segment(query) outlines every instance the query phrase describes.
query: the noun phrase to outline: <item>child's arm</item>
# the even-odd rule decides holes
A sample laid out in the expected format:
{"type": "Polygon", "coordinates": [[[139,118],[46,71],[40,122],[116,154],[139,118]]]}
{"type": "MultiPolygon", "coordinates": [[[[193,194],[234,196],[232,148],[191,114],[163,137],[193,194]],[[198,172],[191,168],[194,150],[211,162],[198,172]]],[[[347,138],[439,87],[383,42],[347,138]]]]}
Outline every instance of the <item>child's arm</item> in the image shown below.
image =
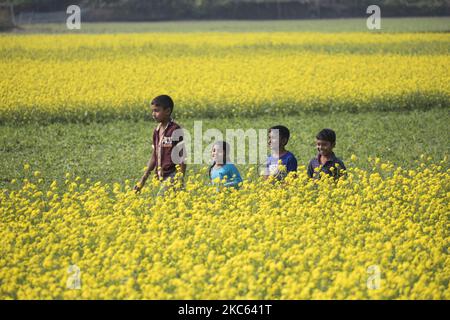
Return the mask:
{"type": "Polygon", "coordinates": [[[265,164],[264,165],[264,172],[262,176],[263,179],[266,180],[268,179],[270,175],[269,170],[269,160],[267,159],[265,164]]]}
{"type": "Polygon", "coordinates": [[[221,179],[225,179],[225,181],[224,186],[228,187],[230,186],[234,187],[238,187],[242,180],[241,176],[237,168],[233,166],[233,167],[229,169],[226,173],[220,175],[221,179]]]}
{"type": "Polygon", "coordinates": [[[312,165],[312,161],[310,161],[308,165],[307,172],[308,176],[311,178],[313,178],[314,174],[314,170],[312,165]]]}
{"type": "Polygon", "coordinates": [[[294,157],[293,157],[289,159],[286,166],[287,174],[291,174],[294,178],[297,178],[298,177],[297,172],[298,166],[297,159],[294,157]]]}
{"type": "Polygon", "coordinates": [[[180,168],[182,175],[183,178],[185,175],[186,169],[186,165],[185,163],[181,163],[180,166],[180,168]]]}
{"type": "Polygon", "coordinates": [[[147,165],[147,168],[144,173],[138,184],[134,187],[134,190],[138,192],[142,189],[152,170],[153,171],[155,169],[156,165],[156,155],[154,150],[153,149],[152,155],[147,165]]]}
{"type": "Polygon", "coordinates": [[[296,172],[298,167],[297,159],[294,157],[290,157],[292,158],[289,158],[286,166],[287,172],[292,172],[292,171],[296,172]]]}
{"type": "Polygon", "coordinates": [[[172,153],[175,152],[176,158],[176,160],[172,159],[178,168],[177,167],[177,171],[180,170],[182,175],[182,179],[184,178],[186,170],[186,151],[184,141],[184,135],[183,137],[184,132],[182,128],[178,128],[172,133],[173,145],[172,153]]]}
{"type": "Polygon", "coordinates": [[[339,163],[339,167],[337,169],[337,178],[339,178],[343,176],[345,179],[346,173],[346,168],[343,162],[341,161],[343,160],[339,160],[338,165],[339,163]]]}
{"type": "Polygon", "coordinates": [[[232,181],[226,182],[224,184],[225,187],[235,187],[239,186],[239,183],[243,181],[233,180],[232,181]]]}

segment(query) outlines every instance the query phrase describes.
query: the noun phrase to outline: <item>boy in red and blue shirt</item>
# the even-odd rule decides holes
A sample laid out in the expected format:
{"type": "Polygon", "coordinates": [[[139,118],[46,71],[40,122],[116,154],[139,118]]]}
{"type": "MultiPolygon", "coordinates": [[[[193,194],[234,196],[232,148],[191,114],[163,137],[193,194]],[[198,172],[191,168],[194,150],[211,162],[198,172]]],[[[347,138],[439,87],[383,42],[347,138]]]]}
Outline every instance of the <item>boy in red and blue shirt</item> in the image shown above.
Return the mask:
{"type": "Polygon", "coordinates": [[[307,173],[310,178],[320,179],[321,172],[322,173],[332,176],[336,179],[342,176],[346,168],[342,160],[336,157],[333,150],[336,144],[336,136],[335,132],[331,129],[322,129],[316,136],[316,145],[318,153],[317,156],[310,161],[307,169],[307,173]]]}

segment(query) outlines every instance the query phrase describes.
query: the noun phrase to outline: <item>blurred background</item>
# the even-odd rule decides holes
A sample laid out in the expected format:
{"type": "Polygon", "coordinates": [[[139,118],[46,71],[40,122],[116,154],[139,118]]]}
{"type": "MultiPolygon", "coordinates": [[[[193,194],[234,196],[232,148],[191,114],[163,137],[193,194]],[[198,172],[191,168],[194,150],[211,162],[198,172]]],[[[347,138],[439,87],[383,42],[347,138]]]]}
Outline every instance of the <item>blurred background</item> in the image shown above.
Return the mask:
{"type": "Polygon", "coordinates": [[[450,16],[450,0],[384,0],[380,1],[368,0],[88,0],[81,1],[67,0],[12,0],[10,1],[0,1],[0,20],[2,28],[8,28],[19,25],[38,23],[63,23],[67,19],[66,8],[70,5],[75,4],[81,7],[82,21],[89,22],[133,21],[137,22],[179,20],[232,20],[247,19],[254,20],[277,19],[308,19],[360,17],[365,14],[367,6],[375,4],[382,7],[382,17],[435,16],[450,16]]]}

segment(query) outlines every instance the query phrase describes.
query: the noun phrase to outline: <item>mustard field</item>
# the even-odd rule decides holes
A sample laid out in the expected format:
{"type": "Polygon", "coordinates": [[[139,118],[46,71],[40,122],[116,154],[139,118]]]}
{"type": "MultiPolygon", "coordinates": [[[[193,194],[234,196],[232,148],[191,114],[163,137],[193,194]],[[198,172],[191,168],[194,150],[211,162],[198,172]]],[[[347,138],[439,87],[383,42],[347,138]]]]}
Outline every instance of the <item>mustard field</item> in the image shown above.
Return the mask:
{"type": "Polygon", "coordinates": [[[409,33],[395,34],[287,32],[245,33],[159,33],[137,34],[75,34],[0,36],[1,81],[0,86],[0,121],[4,123],[25,122],[85,121],[111,119],[141,119],[148,116],[148,101],[160,92],[170,92],[176,103],[177,117],[192,117],[251,116],[276,113],[293,114],[303,111],[375,111],[425,109],[447,107],[450,100],[450,39],[447,33],[409,33]]]}
{"type": "Polygon", "coordinates": [[[154,197],[160,183],[155,178],[139,196],[131,190],[131,182],[111,184],[96,183],[68,174],[63,184],[53,182],[46,188],[43,183],[46,178],[26,164],[27,179],[12,182],[16,190],[2,190],[0,196],[1,278],[0,297],[16,299],[338,299],[449,299],[448,219],[450,171],[443,168],[448,159],[432,165],[425,157],[416,170],[406,170],[376,159],[371,159],[372,170],[349,169],[346,178],[337,182],[331,179],[311,180],[304,173],[296,177],[290,176],[283,183],[251,179],[252,171],[248,172],[240,190],[223,190],[198,182],[202,172],[189,177],[181,189],[181,181],[163,197],[154,197]],[[73,269],[67,268],[73,265],[77,266],[80,290],[70,290],[73,269]]]}

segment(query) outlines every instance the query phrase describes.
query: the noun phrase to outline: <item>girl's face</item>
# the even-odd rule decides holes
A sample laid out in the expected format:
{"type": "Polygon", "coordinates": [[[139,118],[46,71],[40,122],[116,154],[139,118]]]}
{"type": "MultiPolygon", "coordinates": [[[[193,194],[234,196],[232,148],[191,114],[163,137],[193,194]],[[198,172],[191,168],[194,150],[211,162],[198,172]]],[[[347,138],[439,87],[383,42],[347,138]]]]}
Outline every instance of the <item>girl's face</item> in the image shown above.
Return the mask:
{"type": "Polygon", "coordinates": [[[224,154],[222,148],[216,145],[214,145],[212,149],[211,156],[212,156],[212,160],[218,164],[223,164],[223,156],[224,154]]]}

